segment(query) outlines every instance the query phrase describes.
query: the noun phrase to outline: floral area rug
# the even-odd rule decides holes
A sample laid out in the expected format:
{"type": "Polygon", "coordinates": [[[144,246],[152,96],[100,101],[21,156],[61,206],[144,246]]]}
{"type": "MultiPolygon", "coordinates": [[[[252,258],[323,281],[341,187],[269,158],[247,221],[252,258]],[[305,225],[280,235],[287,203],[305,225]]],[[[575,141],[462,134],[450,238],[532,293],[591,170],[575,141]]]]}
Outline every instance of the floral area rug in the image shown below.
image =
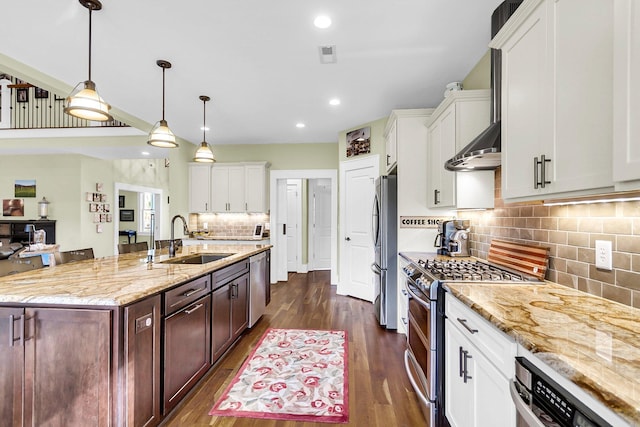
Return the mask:
{"type": "Polygon", "coordinates": [[[337,423],[347,423],[348,417],[347,331],[272,329],[267,330],[230,384],[208,414],[211,415],[337,423]]]}

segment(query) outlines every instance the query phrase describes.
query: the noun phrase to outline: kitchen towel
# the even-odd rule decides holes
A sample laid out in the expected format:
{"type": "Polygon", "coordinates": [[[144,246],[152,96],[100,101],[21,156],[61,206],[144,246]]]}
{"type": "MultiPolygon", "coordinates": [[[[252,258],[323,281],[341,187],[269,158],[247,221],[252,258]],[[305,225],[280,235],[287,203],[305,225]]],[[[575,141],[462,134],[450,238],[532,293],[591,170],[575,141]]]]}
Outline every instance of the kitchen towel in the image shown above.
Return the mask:
{"type": "Polygon", "coordinates": [[[348,417],[347,331],[280,329],[271,328],[267,330],[234,378],[210,411],[208,415],[336,423],[347,423],[348,417]]]}

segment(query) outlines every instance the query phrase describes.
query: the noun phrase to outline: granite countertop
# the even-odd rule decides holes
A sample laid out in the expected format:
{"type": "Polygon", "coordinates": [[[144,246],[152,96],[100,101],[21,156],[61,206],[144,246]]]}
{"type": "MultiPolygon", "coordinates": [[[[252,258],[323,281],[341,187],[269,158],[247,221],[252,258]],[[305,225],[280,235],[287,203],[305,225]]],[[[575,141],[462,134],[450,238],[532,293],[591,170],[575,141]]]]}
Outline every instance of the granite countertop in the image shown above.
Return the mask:
{"type": "Polygon", "coordinates": [[[445,283],[445,287],[454,296],[481,315],[563,376],[582,388],[633,425],[640,425],[640,310],[549,282],[537,285],[509,284],[445,283]]]}
{"type": "Polygon", "coordinates": [[[203,244],[182,247],[177,250],[176,258],[203,253],[233,253],[229,257],[205,264],[162,264],[169,259],[168,249],[156,250],[154,263],[146,263],[147,252],[139,252],[75,262],[50,267],[0,278],[0,303],[33,304],[87,305],[92,306],[120,306],[128,304],[178,284],[214,271],[271,248],[271,245],[259,244],[230,245],[203,244]]]}

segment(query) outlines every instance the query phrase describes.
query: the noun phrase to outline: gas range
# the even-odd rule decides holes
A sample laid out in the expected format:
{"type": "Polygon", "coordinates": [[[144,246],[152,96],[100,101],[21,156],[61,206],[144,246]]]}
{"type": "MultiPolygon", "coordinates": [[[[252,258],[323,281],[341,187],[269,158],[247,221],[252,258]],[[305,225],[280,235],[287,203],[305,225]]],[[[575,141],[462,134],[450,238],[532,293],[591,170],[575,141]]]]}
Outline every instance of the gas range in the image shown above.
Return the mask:
{"type": "Polygon", "coordinates": [[[403,271],[412,283],[426,296],[431,300],[435,300],[437,296],[437,285],[446,282],[511,283],[543,283],[539,279],[493,264],[473,258],[459,259],[450,259],[439,257],[434,254],[425,254],[417,257],[406,258],[410,263],[403,267],[403,271]]]}

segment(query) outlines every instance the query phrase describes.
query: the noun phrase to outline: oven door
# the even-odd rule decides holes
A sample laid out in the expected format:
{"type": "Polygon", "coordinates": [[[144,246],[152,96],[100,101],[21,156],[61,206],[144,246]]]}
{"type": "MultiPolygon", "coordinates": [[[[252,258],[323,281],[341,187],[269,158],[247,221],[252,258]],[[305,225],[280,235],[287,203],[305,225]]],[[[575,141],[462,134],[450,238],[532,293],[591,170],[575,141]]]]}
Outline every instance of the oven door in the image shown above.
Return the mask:
{"type": "Polygon", "coordinates": [[[436,427],[436,394],[435,369],[436,359],[434,321],[432,315],[436,313],[435,308],[435,301],[430,301],[418,290],[408,283],[409,278],[405,284],[405,288],[409,295],[409,314],[407,336],[408,347],[405,353],[405,368],[411,384],[419,399],[421,408],[429,426],[436,427]]]}

